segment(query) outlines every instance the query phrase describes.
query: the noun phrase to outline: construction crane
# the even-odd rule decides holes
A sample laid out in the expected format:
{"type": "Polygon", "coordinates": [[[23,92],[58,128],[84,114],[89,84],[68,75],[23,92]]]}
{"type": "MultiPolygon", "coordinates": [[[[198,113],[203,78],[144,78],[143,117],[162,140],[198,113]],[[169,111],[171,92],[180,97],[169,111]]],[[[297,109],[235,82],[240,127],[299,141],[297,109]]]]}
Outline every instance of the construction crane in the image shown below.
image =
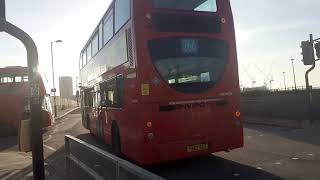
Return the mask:
{"type": "Polygon", "coordinates": [[[256,77],[252,77],[248,71],[249,70],[247,70],[249,66],[245,67],[243,67],[244,69],[244,71],[248,76],[251,80],[252,84],[253,89],[254,88],[256,83],[255,78],[256,77]]]}
{"type": "Polygon", "coordinates": [[[272,88],[272,82],[274,82],[274,80],[270,73],[271,73],[271,70],[268,76],[265,72],[264,74],[264,70],[263,72],[255,63],[254,65],[256,68],[257,69],[264,75],[266,79],[265,80],[264,84],[267,86],[266,80],[268,80],[270,85],[270,91],[272,88]],[[270,74],[271,77],[269,77],[270,74]]]}

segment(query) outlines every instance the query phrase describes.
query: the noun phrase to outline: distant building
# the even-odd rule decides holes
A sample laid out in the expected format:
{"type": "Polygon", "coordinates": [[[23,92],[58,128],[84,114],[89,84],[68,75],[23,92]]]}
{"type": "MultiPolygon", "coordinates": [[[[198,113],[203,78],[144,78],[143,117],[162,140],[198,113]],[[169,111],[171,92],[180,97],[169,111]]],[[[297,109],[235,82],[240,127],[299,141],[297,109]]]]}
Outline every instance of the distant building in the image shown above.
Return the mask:
{"type": "Polygon", "coordinates": [[[64,77],[59,77],[59,82],[60,96],[64,98],[73,98],[73,84],[72,77],[62,76],[64,77]]]}

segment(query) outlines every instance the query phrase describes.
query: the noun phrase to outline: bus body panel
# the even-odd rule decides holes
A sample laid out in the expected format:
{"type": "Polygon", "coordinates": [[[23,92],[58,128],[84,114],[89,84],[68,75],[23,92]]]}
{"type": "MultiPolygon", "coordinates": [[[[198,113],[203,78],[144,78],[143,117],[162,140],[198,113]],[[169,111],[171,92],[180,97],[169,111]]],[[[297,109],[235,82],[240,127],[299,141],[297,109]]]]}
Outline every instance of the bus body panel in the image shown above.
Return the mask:
{"type": "MultiPolygon", "coordinates": [[[[106,144],[111,144],[112,138],[111,130],[113,122],[117,124],[120,132],[121,150],[125,156],[141,164],[150,164],[209,154],[215,152],[232,150],[243,146],[243,130],[241,118],[238,114],[240,109],[240,93],[234,27],[231,8],[228,0],[217,0],[219,10],[215,13],[200,13],[153,9],[151,0],[132,1],[132,14],[131,18],[105,47],[111,46],[114,41],[126,32],[127,38],[127,47],[131,52],[132,60],[104,72],[102,71],[100,76],[93,80],[84,83],[82,98],[86,98],[86,90],[101,87],[101,83],[108,83],[110,79],[122,74],[124,78],[124,94],[122,108],[116,108],[102,107],[99,103],[95,105],[82,103],[83,123],[95,136],[102,136],[106,144]],[[195,93],[185,93],[173,88],[163,77],[157,68],[150,50],[150,42],[169,38],[199,38],[226,42],[228,53],[224,67],[224,71],[219,80],[211,87],[206,90],[195,93]],[[161,32],[153,32],[152,25],[149,20],[155,13],[166,14],[178,14],[182,16],[208,16],[221,19],[221,33],[161,32]],[[89,117],[90,127],[86,126],[87,117],[89,117]],[[129,30],[131,34],[131,39],[127,37],[129,30]],[[197,150],[201,146],[206,148],[197,150]]],[[[83,74],[94,68],[95,58],[103,58],[105,63],[108,61],[108,55],[100,55],[107,50],[102,49],[100,53],[80,71],[84,79],[88,76],[83,74]]],[[[101,89],[93,92],[91,93],[101,93],[101,89]]]]}

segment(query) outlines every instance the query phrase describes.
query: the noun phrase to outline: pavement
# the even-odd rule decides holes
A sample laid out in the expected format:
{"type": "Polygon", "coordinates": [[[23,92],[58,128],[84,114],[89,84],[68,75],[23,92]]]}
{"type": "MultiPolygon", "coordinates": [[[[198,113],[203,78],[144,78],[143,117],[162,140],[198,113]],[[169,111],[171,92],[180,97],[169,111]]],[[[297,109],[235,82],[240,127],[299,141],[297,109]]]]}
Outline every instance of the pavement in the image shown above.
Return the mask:
{"type": "MultiPolygon", "coordinates": [[[[210,156],[179,161],[162,164],[151,167],[144,167],[152,172],[167,179],[181,179],[185,180],[198,179],[204,180],[208,179],[242,179],[246,180],[255,179],[267,180],[271,179],[308,180],[320,180],[320,173],[319,169],[320,165],[320,128],[310,126],[302,129],[267,126],[259,124],[246,124],[244,129],[245,147],[226,153],[227,152],[216,153],[210,156]]],[[[91,136],[89,132],[82,127],[81,120],[81,114],[78,112],[73,112],[56,121],[58,122],[44,134],[44,149],[46,168],[46,175],[47,179],[68,179],[66,171],[64,152],[64,135],[67,134],[74,136],[99,148],[108,151],[110,147],[91,136]]],[[[6,171],[7,179],[28,179],[32,178],[32,169],[30,155],[16,153],[17,158],[4,153],[12,153],[9,147],[5,150],[1,150],[0,165],[1,173],[4,166],[15,167],[6,171]],[[29,165],[24,168],[15,163],[12,159],[18,159],[22,162],[29,162],[29,165]],[[3,164],[2,160],[3,158],[7,159],[3,164]]],[[[262,117],[260,121],[264,121],[262,117]]],[[[9,144],[10,140],[6,140],[9,144]]],[[[1,179],[5,176],[0,176],[1,179]]]]}
{"type": "MultiPolygon", "coordinates": [[[[3,180],[10,179],[28,168],[32,170],[31,163],[32,165],[32,157],[31,152],[26,153],[24,152],[19,152],[18,149],[18,137],[16,136],[12,136],[8,137],[0,138],[0,179],[3,180]]],[[[66,116],[80,108],[71,108],[73,109],[68,109],[61,111],[58,112],[58,117],[54,119],[56,120],[55,124],[51,127],[47,128],[46,132],[44,132],[43,139],[44,137],[44,141],[49,141],[49,137],[51,138],[53,131],[57,131],[57,126],[61,125],[61,123],[65,117],[66,116]]],[[[50,153],[48,153],[46,149],[50,147],[44,144],[44,153],[46,158],[50,153]]],[[[16,179],[20,179],[22,178],[18,178],[16,179]]]]}

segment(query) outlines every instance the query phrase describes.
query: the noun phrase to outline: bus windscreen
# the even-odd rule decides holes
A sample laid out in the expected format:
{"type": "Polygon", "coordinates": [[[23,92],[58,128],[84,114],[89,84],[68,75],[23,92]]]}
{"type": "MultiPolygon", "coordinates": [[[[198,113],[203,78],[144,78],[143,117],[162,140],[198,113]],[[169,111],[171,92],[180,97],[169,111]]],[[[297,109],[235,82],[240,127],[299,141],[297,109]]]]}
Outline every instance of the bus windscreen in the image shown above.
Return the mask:
{"type": "Polygon", "coordinates": [[[183,92],[200,92],[206,90],[211,87],[219,81],[224,72],[225,66],[227,62],[227,46],[225,42],[220,40],[207,39],[203,38],[167,38],[163,39],[153,40],[149,42],[150,54],[157,70],[164,80],[172,87],[183,92]],[[194,85],[198,84],[198,86],[194,85]]]}
{"type": "Polygon", "coordinates": [[[217,10],[217,5],[216,0],[152,0],[155,8],[164,9],[182,10],[191,11],[195,11],[212,12],[216,12],[217,10]]]}

